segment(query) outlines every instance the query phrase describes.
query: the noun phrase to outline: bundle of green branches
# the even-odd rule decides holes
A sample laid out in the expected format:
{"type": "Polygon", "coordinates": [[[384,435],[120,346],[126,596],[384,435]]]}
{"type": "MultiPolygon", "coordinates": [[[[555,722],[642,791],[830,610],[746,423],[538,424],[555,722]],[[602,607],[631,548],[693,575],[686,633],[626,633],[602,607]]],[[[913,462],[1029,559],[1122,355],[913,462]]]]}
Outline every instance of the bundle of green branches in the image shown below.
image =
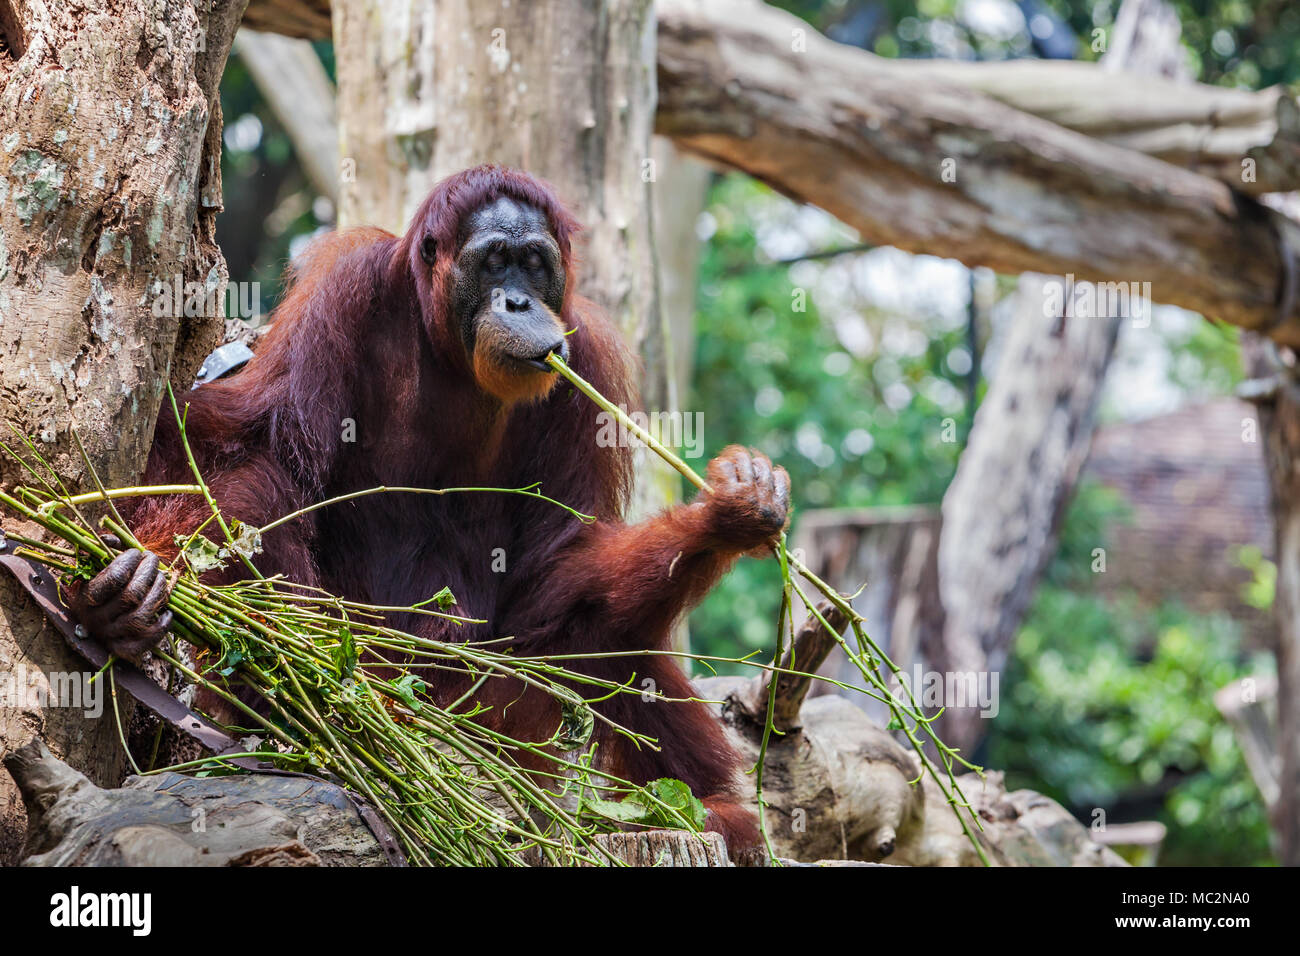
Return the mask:
{"type": "MultiPolygon", "coordinates": [[[[172,569],[172,633],[206,652],[207,665],[188,664],[174,648],[154,652],[184,677],[235,707],[269,743],[256,751],[212,757],[168,769],[210,769],[247,755],[294,769],[328,773],[370,801],[398,836],[411,862],[432,865],[528,865],[542,858],[553,864],[619,863],[594,837],[632,824],[700,831],[706,816],[701,802],[678,780],[658,780],[642,787],[592,770],[594,722],[605,719],[575,687],[590,688],[590,700],[639,691],[567,670],[563,659],[512,655],[503,640],[469,644],[429,640],[385,625],[392,612],[428,614],[468,623],[444,610],[456,600],[446,589],[411,608],[369,606],[258,572],[253,562],[262,534],[311,510],[374,493],[509,493],[547,501],[585,522],[593,519],[529,488],[372,488],[324,501],[257,528],[226,520],[190,457],[195,484],[104,489],[82,452],[97,491],[74,496],[26,438],[30,460],[5,447],[35,478],[35,485],[0,494],[0,504],[46,531],[53,541],[6,533],[26,555],[57,570],[66,582],[90,580],[124,547],[140,547],[112,502],[141,495],[200,494],[210,506],[211,518],[184,541],[172,569]],[[473,696],[488,680],[511,680],[557,698],[564,716],[550,740],[526,741],[505,737],[486,722],[473,696]],[[427,698],[419,674],[429,669],[455,670],[469,676],[469,689],[458,699],[442,705],[427,698]],[[245,564],[249,578],[223,586],[205,584],[201,576],[226,560],[245,564]],[[234,693],[235,682],[250,688],[268,705],[260,712],[234,693]],[[203,535],[209,525],[221,532],[219,545],[203,535]],[[105,508],[97,522],[82,509],[105,508]],[[521,767],[521,754],[529,754],[534,770],[521,767]]],[[[941,741],[905,681],[901,700],[885,681],[900,670],[869,637],[850,597],[834,590],[786,550],[784,538],[774,544],[783,578],[783,597],[769,687],[769,705],[780,674],[801,672],[777,667],[792,631],[796,596],[832,635],[864,677],[863,693],[889,706],[892,728],[903,733],[953,809],[982,860],[988,860],[968,824],[970,806],[955,779],[957,769],[978,769],[941,741]],[[828,625],[792,571],[844,612],[851,624],[854,646],[828,625]],[[938,766],[924,751],[927,741],[939,756],[938,766]]],[[[560,374],[697,486],[708,490],[702,478],[553,354],[548,361],[560,374]]],[[[769,852],[763,795],[764,757],[774,731],[770,704],[755,773],[760,821],[769,852]]],[[[661,743],[611,723],[614,730],[652,748],[661,743]]],[[[680,655],[703,663],[755,661],[680,655]]],[[[186,448],[185,420],[172,400],[186,448]]]]}
{"type": "MultiPolygon", "coordinates": [[[[680,781],[660,780],[642,787],[591,770],[593,722],[603,719],[573,687],[590,686],[592,698],[636,690],[591,679],[545,659],[513,657],[499,642],[451,643],[429,640],[386,626],[386,614],[397,610],[467,621],[444,611],[455,599],[446,589],[418,605],[400,609],[365,605],[257,572],[251,561],[263,532],[225,519],[203,484],[106,489],[71,495],[28,441],[30,461],[8,449],[35,478],[37,487],[20,487],[0,499],[14,515],[40,526],[54,541],[5,532],[21,554],[55,569],[65,584],[91,579],[123,548],[140,547],[112,502],[121,498],[155,494],[204,494],[223,539],[219,546],[196,531],[183,545],[172,567],[172,632],[200,649],[201,666],[167,646],[154,652],[187,680],[215,695],[239,712],[266,741],[255,750],[212,757],[167,769],[216,769],[239,757],[257,757],[280,767],[331,775],[370,802],[399,838],[411,863],[432,865],[526,865],[544,859],[553,865],[617,863],[594,837],[630,824],[700,831],[706,814],[701,804],[680,781]],[[560,726],[550,740],[526,741],[506,737],[483,722],[473,694],[488,680],[513,680],[558,698],[564,714],[560,726]],[[426,698],[420,674],[434,667],[466,673],[471,687],[460,699],[441,705],[426,698]],[[228,559],[244,561],[252,576],[233,585],[204,584],[201,575],[228,559]],[[252,708],[235,692],[238,683],[254,690],[267,707],[252,708]],[[517,757],[525,753],[541,758],[544,769],[523,770],[517,757]],[[85,514],[94,505],[107,509],[97,522],[85,514]]],[[[646,747],[657,743],[616,726],[646,747]]],[[[540,497],[534,488],[501,490],[540,497]]]]}

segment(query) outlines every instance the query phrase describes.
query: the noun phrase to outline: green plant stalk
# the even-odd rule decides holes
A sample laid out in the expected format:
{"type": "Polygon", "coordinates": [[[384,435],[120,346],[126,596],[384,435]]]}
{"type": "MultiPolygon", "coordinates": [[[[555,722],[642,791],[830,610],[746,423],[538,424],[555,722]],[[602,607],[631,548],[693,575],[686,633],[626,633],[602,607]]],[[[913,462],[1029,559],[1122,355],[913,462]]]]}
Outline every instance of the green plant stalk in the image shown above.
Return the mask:
{"type": "Polygon", "coordinates": [[[771,736],[775,731],[773,718],[778,686],[777,666],[781,662],[784,652],[784,642],[788,625],[793,640],[793,623],[791,601],[792,583],[786,558],[785,535],[782,531],[776,553],[779,561],[783,583],[781,603],[778,618],[777,643],[773,659],[773,669],[768,684],[767,712],[754,771],[756,800],[759,810],[759,824],[769,858],[776,864],[778,860],[766,824],[766,811],[767,803],[763,795],[766,756],[771,736]]]}
{"type": "MultiPolygon", "coordinates": [[[[836,630],[827,627],[871,685],[883,692],[886,702],[927,770],[948,800],[981,861],[987,866],[991,864],[979,840],[969,829],[960,808],[970,807],[952,771],[953,758],[978,772],[982,769],[967,762],[938,738],[931,726],[932,718],[924,718],[910,687],[903,683],[912,706],[910,712],[898,702],[875,667],[867,667],[860,658],[867,648],[897,676],[899,669],[864,631],[865,620],[853,607],[850,599],[832,588],[786,549],[783,541],[773,542],[773,548],[782,562],[783,582],[792,583],[787,568],[792,567],[849,618],[861,646],[858,653],[853,653],[836,630]],[[911,716],[924,730],[942,756],[948,781],[946,785],[924,753],[924,747],[903,720],[911,716]]],[[[599,407],[608,413],[696,487],[709,494],[713,491],[706,481],[679,457],[601,394],[553,351],[546,359],[546,363],[599,407]]],[[[783,595],[782,619],[778,641],[778,655],[774,660],[769,691],[769,704],[775,691],[784,624],[784,616],[788,609],[783,595]]],[[[770,731],[773,716],[770,705],[763,737],[765,742],[770,731]]],[[[812,614],[818,612],[800,591],[801,598],[812,614]]],[[[788,589],[783,587],[783,594],[788,597],[788,589]]],[[[818,614],[824,628],[826,621],[818,614]]]]}

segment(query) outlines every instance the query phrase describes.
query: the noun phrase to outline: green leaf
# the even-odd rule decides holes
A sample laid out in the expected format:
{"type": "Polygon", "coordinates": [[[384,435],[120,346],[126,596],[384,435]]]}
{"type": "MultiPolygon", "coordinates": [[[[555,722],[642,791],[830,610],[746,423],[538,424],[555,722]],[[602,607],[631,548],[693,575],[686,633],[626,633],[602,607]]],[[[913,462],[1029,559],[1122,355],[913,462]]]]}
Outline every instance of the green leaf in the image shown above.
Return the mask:
{"type": "MultiPolygon", "coordinates": [[[[661,778],[647,784],[645,788],[666,804],[679,812],[698,829],[702,829],[707,819],[707,812],[702,802],[694,796],[687,784],[680,780],[669,778],[661,778]]],[[[655,808],[666,820],[672,819],[660,808],[655,808]]]]}
{"type": "Polygon", "coordinates": [[[388,682],[386,686],[401,700],[416,713],[420,712],[423,706],[422,696],[426,693],[427,684],[415,675],[408,673],[397,679],[388,682]]]}
{"type": "Polygon", "coordinates": [[[702,830],[707,819],[707,811],[701,801],[693,795],[688,785],[682,781],[671,778],[658,778],[619,801],[596,798],[584,798],[581,812],[594,814],[617,822],[656,828],[702,830]]]}
{"type": "Polygon", "coordinates": [[[339,645],[332,654],[333,661],[338,668],[341,678],[345,679],[351,677],[355,670],[359,657],[354,636],[346,626],[339,626],[339,645]]]}
{"type": "Polygon", "coordinates": [[[196,574],[202,574],[208,571],[224,568],[224,552],[212,541],[202,535],[191,538],[178,534],[175,538],[175,543],[182,548],[182,556],[196,574]]]}

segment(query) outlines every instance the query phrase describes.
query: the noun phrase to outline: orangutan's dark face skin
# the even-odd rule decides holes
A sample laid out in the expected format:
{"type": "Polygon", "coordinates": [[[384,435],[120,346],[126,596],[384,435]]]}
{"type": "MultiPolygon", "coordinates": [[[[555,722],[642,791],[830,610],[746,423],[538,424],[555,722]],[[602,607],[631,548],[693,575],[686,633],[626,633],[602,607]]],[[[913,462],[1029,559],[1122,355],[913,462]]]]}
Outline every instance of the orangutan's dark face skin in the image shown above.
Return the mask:
{"type": "Polygon", "coordinates": [[[557,377],[543,362],[551,351],[567,358],[566,331],[560,319],[566,281],[559,248],[541,211],[504,196],[479,209],[466,220],[453,273],[452,306],[479,385],[505,403],[538,398],[549,392],[557,377]]]}

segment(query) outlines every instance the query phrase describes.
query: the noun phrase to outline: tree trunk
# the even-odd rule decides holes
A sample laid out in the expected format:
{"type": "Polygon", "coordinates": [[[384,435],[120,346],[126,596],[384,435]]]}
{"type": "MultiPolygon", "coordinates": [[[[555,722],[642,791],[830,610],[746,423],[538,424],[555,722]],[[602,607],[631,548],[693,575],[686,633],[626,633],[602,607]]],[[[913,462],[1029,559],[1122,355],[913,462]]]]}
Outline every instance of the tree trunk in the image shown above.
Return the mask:
{"type": "Polygon", "coordinates": [[[1256,397],[1260,431],[1270,484],[1277,570],[1274,611],[1278,627],[1274,649],[1277,666],[1277,792],[1270,811],[1282,865],[1300,866],[1300,383],[1294,355],[1282,362],[1272,344],[1252,336],[1243,343],[1243,360],[1257,381],[1270,383],[1266,391],[1256,397]]]}
{"type": "MultiPolygon", "coordinates": [[[[854,588],[863,580],[876,582],[858,601],[892,659],[915,684],[914,667],[952,677],[990,675],[988,684],[965,682],[966,687],[993,690],[992,675],[1001,670],[1044,566],[1054,553],[1059,522],[1072,497],[1090,445],[1097,402],[1125,313],[1122,309],[1099,309],[1096,288],[1026,273],[998,338],[1001,358],[943,502],[941,528],[915,515],[878,512],[868,522],[852,513],[825,512],[800,532],[816,562],[839,587],[854,588]]],[[[1165,0],[1128,0],[1123,8],[1127,30],[1114,32],[1115,50],[1143,58],[1130,65],[1114,54],[1103,61],[1106,70],[1177,71],[1181,49],[1176,31],[1145,32],[1143,44],[1129,42],[1131,33],[1153,20],[1167,25],[1165,0]]],[[[949,699],[939,722],[941,737],[968,752],[983,738],[988,704],[978,694],[964,703],[949,699]]],[[[838,653],[830,666],[852,681],[851,664],[838,653]]]]}
{"type": "MultiPolygon", "coordinates": [[[[658,264],[658,276],[665,341],[667,410],[683,414],[683,426],[692,421],[689,397],[693,371],[695,339],[695,304],[701,243],[695,228],[705,202],[712,173],[704,163],[681,152],[665,137],[653,137],[653,226],[658,264]]],[[[674,470],[662,468],[657,458],[650,474],[660,485],[645,496],[647,507],[678,500],[682,481],[674,470]]],[[[683,615],[674,629],[672,647],[686,653],[690,648],[688,617],[683,615]]],[[[688,673],[691,665],[685,658],[678,661],[688,673]]],[[[691,449],[682,448],[677,453],[689,458],[691,449]]],[[[703,440],[698,428],[692,434],[696,440],[703,440]]],[[[694,462],[696,469],[702,471],[702,462],[694,462]]]]}
{"type": "MultiPolygon", "coordinates": [[[[945,673],[1000,672],[1041,572],[1054,552],[1060,519],[1069,503],[1090,446],[1097,402],[1124,315],[1077,314],[1067,302],[1062,311],[1049,311],[1048,284],[1063,280],[1028,274],[1022,277],[1001,345],[1002,353],[955,476],[944,496],[938,554],[938,582],[943,614],[941,631],[922,635],[920,646],[929,668],[945,673]]],[[[979,706],[957,706],[950,703],[941,718],[943,736],[953,746],[971,749],[985,733],[979,706]]]]}
{"type": "MultiPolygon", "coordinates": [[[[1056,549],[1057,533],[1089,451],[1100,394],[1123,322],[1133,316],[1134,302],[1109,302],[1109,309],[1096,306],[1102,300],[1096,287],[1072,288],[1090,308],[1077,308],[1068,284],[1029,273],[1022,277],[1003,343],[1000,362],[942,505],[942,525],[937,559],[942,631],[921,633],[920,646],[931,668],[946,673],[1001,672],[1041,574],[1056,549]],[[1048,302],[1051,284],[1059,290],[1059,299],[1048,302]]],[[[1165,0],[1125,0],[1102,69],[1127,85],[1139,74],[1145,85],[1162,75],[1175,87],[1189,81],[1176,13],[1165,0]]],[[[951,744],[971,750],[985,734],[979,707],[949,707],[939,720],[951,744]]]]}
{"type": "MultiPolygon", "coordinates": [[[[84,490],[89,479],[71,435],[74,424],[99,477],[107,484],[131,483],[143,469],[166,384],[185,389],[222,330],[221,314],[211,308],[195,318],[154,317],[153,303],[174,281],[203,283],[212,304],[224,303],[225,265],[213,238],[215,216],[221,207],[219,81],[246,0],[197,4],[189,0],[111,0],[73,7],[49,0],[0,1],[0,291],[0,388],[5,423],[28,437],[69,487],[84,490]]],[[[118,784],[124,765],[113,719],[86,720],[82,711],[47,701],[50,674],[85,670],[6,574],[0,581],[0,668],[12,675],[16,693],[0,701],[0,750],[11,750],[40,734],[52,750],[100,784],[118,784]]],[[[6,780],[0,783],[0,857],[13,853],[23,825],[16,793],[6,780]]],[[[8,457],[0,465],[0,479],[7,488],[29,479],[8,457]]]]}

